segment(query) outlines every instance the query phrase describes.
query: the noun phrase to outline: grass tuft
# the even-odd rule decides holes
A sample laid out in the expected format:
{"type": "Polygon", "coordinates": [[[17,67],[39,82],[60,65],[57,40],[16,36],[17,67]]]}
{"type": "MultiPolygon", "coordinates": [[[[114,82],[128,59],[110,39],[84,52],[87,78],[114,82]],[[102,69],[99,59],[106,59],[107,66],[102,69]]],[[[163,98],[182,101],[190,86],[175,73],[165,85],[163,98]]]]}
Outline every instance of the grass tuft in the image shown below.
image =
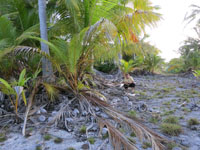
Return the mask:
{"type": "Polygon", "coordinates": [[[173,136],[178,136],[182,131],[182,129],[180,125],[169,123],[165,123],[161,124],[161,131],[166,134],[173,136]]]}
{"type": "Polygon", "coordinates": [[[179,122],[179,118],[175,116],[169,116],[162,121],[165,123],[178,124],[179,122]]]}
{"type": "Polygon", "coordinates": [[[136,140],[132,139],[134,138],[128,137],[127,138],[131,143],[136,144],[136,140]]]}
{"type": "Polygon", "coordinates": [[[177,144],[173,142],[171,142],[167,144],[167,150],[172,150],[175,146],[176,148],[177,144]]]}
{"type": "Polygon", "coordinates": [[[86,132],[86,126],[84,124],[82,127],[81,125],[80,132],[80,133],[85,134],[86,132]]]}
{"type": "Polygon", "coordinates": [[[0,142],[3,142],[7,140],[6,136],[4,135],[6,134],[0,133],[0,142]]]}
{"type": "Polygon", "coordinates": [[[37,145],[35,149],[36,150],[42,150],[42,149],[41,145],[37,145]]]}
{"type": "Polygon", "coordinates": [[[188,121],[188,125],[191,126],[192,125],[196,125],[200,124],[200,122],[195,118],[190,118],[188,121]]]}
{"type": "Polygon", "coordinates": [[[54,143],[59,144],[63,142],[63,139],[58,137],[59,138],[54,139],[54,143]]]}
{"type": "Polygon", "coordinates": [[[135,132],[131,132],[130,136],[132,137],[136,137],[136,136],[135,132]]]}
{"type": "Polygon", "coordinates": [[[152,144],[149,142],[143,142],[142,148],[145,149],[152,147],[152,144]]]}
{"type": "Polygon", "coordinates": [[[43,135],[45,136],[43,137],[45,141],[48,141],[52,138],[50,134],[45,134],[47,135],[43,135]]]}
{"type": "Polygon", "coordinates": [[[136,111],[132,110],[128,112],[128,116],[130,116],[132,118],[136,118],[136,111]]]}
{"type": "Polygon", "coordinates": [[[93,137],[89,137],[91,138],[88,138],[88,140],[90,144],[94,144],[95,143],[95,139],[93,137]]]}
{"type": "Polygon", "coordinates": [[[150,122],[154,124],[157,124],[159,120],[159,118],[155,117],[151,117],[149,121],[150,122]]]}

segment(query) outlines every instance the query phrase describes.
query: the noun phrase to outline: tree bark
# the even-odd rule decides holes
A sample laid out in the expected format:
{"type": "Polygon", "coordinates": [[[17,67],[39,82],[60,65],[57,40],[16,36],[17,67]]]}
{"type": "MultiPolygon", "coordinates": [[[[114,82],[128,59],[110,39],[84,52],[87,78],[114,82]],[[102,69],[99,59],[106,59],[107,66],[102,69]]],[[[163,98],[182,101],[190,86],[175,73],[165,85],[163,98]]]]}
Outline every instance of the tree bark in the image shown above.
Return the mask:
{"type": "MultiPolygon", "coordinates": [[[[46,15],[46,0],[38,0],[39,15],[40,25],[40,35],[41,39],[48,41],[47,32],[46,15]]],[[[43,77],[47,79],[48,80],[53,78],[53,70],[51,62],[47,59],[43,57],[42,60],[42,69],[43,77]]],[[[49,54],[49,49],[48,45],[42,42],[41,43],[41,50],[46,53],[49,54]]]]}

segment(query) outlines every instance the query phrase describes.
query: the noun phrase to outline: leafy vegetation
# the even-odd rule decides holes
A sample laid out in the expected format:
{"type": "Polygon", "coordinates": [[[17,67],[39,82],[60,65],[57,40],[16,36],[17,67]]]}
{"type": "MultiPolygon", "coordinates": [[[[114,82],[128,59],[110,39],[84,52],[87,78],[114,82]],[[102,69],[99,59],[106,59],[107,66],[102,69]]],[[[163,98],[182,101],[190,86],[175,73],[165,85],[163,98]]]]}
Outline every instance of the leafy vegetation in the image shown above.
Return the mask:
{"type": "Polygon", "coordinates": [[[128,112],[128,115],[133,118],[136,118],[137,114],[136,111],[132,110],[128,112]]]}
{"type": "Polygon", "coordinates": [[[43,138],[44,138],[45,141],[48,141],[52,138],[50,134],[45,134],[43,138]]]}
{"type": "Polygon", "coordinates": [[[200,39],[199,41],[200,35],[200,24],[198,16],[199,16],[199,6],[197,5],[192,5],[191,8],[191,12],[188,12],[185,17],[185,22],[186,20],[187,24],[193,22],[191,21],[197,20],[194,30],[196,33],[197,37],[189,37],[185,40],[184,41],[183,45],[179,48],[178,52],[181,54],[180,58],[176,58],[171,60],[167,65],[167,71],[172,73],[176,73],[185,72],[189,70],[198,70],[200,67],[200,62],[199,58],[200,54],[200,39]]]}
{"type": "Polygon", "coordinates": [[[26,82],[31,78],[25,78],[26,70],[24,69],[21,73],[19,77],[18,81],[13,80],[10,84],[5,80],[1,78],[0,79],[0,89],[4,94],[8,95],[12,105],[15,107],[16,114],[17,114],[18,104],[18,102],[21,95],[25,105],[27,105],[27,102],[24,89],[25,87],[26,82]],[[15,97],[15,101],[12,97],[13,94],[15,97]]]}
{"type": "Polygon", "coordinates": [[[142,146],[143,149],[148,149],[146,148],[152,147],[152,144],[148,142],[144,142],[142,146]]]}
{"type": "Polygon", "coordinates": [[[85,134],[86,132],[86,126],[82,126],[80,129],[80,133],[85,134]]]}
{"type": "MultiPolygon", "coordinates": [[[[143,70],[152,73],[162,72],[166,67],[168,72],[173,73],[177,73],[191,69],[196,77],[199,77],[200,62],[199,58],[200,54],[200,42],[198,38],[188,38],[178,50],[182,57],[172,60],[166,65],[163,59],[159,56],[160,50],[146,41],[148,37],[145,33],[146,26],[154,27],[161,18],[161,15],[157,12],[160,8],[151,4],[149,0],[128,0],[124,1],[120,0],[58,0],[60,1],[51,0],[46,2],[41,0],[39,2],[48,6],[43,10],[46,14],[41,15],[41,7],[36,0],[31,1],[23,0],[0,0],[0,77],[0,91],[8,97],[10,101],[7,105],[12,105],[12,110],[8,113],[15,113],[18,119],[21,120],[17,112],[24,113],[23,135],[25,135],[26,124],[30,115],[30,111],[34,104],[34,98],[37,93],[44,94],[44,89],[49,100],[59,99],[59,93],[66,93],[72,97],[74,101],[78,101],[81,113],[86,110],[89,115],[93,115],[98,122],[101,130],[106,126],[109,131],[106,137],[111,135],[114,149],[118,146],[128,149],[137,149],[133,140],[132,141],[125,136],[125,129],[115,127],[112,122],[105,118],[97,116],[94,111],[92,105],[99,107],[105,113],[118,124],[127,124],[133,131],[130,136],[136,136],[141,139],[148,139],[152,143],[144,143],[143,148],[153,147],[153,149],[162,149],[164,139],[146,127],[139,121],[137,120],[135,111],[131,111],[126,115],[113,108],[106,100],[105,96],[94,90],[97,86],[94,82],[94,68],[107,73],[113,72],[119,69],[125,74],[138,70],[143,70]],[[47,80],[48,77],[44,75],[45,70],[51,74],[51,80],[47,80]],[[134,7],[128,7],[130,3],[134,7]],[[23,99],[23,104],[19,101],[23,99]]],[[[164,120],[161,129],[164,133],[172,135],[178,135],[181,131],[177,118],[170,116],[164,120]]],[[[64,105],[53,120],[54,123],[60,120],[63,116],[65,110],[71,112],[70,107],[74,104],[67,104],[60,102],[64,105]]],[[[82,126],[79,133],[86,134],[87,130],[86,126],[82,126]]],[[[94,138],[87,138],[91,145],[95,143],[94,138]]],[[[61,143],[64,139],[56,138],[54,143],[61,143]]],[[[50,140],[51,136],[47,134],[42,137],[46,140],[50,140]]],[[[151,122],[156,123],[160,120],[152,117],[151,122]]],[[[199,22],[194,30],[199,34],[199,22]]],[[[169,93],[170,89],[164,88],[161,92],[169,93]]],[[[140,92],[141,96],[146,97],[146,92],[140,92]]],[[[166,115],[173,114],[172,110],[164,114],[166,115]]],[[[186,17],[189,19],[196,15],[193,11],[193,15],[186,17]]],[[[4,137],[0,135],[0,141],[4,141],[4,137]]],[[[195,124],[193,119],[189,124],[195,124]]],[[[164,103],[169,106],[171,103],[164,103]]],[[[193,92],[192,94],[198,94],[193,92]]]]}
{"type": "Polygon", "coordinates": [[[0,133],[0,142],[5,142],[3,141],[7,140],[6,135],[4,133],[0,133]]]}
{"type": "Polygon", "coordinates": [[[196,125],[200,124],[200,121],[199,123],[198,119],[194,118],[190,118],[188,121],[188,125],[191,126],[192,125],[196,125]]]}
{"type": "Polygon", "coordinates": [[[95,143],[95,139],[93,137],[89,137],[91,138],[88,138],[88,141],[91,143],[89,144],[94,144],[95,143]]]}
{"type": "Polygon", "coordinates": [[[63,139],[58,137],[54,139],[54,143],[59,144],[63,142],[63,139]]]}
{"type": "Polygon", "coordinates": [[[67,148],[67,150],[74,150],[76,149],[72,147],[68,147],[70,148],[67,148]]]}
{"type": "Polygon", "coordinates": [[[179,123],[179,118],[175,116],[169,116],[163,120],[164,123],[168,123],[177,124],[179,123]]]}
{"type": "Polygon", "coordinates": [[[162,132],[168,134],[168,135],[177,136],[182,132],[181,126],[176,124],[168,123],[163,123],[161,126],[161,128],[162,132]]]}
{"type": "Polygon", "coordinates": [[[195,70],[193,74],[194,74],[195,77],[199,78],[200,76],[200,70],[195,70]]]}

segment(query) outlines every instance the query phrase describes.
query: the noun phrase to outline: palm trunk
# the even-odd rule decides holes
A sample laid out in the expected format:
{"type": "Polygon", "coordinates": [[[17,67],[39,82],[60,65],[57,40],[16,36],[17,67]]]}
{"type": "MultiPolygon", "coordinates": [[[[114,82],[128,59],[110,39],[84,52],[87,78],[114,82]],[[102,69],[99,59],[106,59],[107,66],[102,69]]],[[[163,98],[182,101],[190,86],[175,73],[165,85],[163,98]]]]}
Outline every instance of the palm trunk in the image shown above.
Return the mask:
{"type": "MultiPolygon", "coordinates": [[[[38,0],[39,13],[40,27],[40,32],[41,38],[47,41],[48,41],[47,33],[46,16],[46,0],[38,0]]],[[[47,79],[52,79],[53,77],[53,71],[51,62],[47,59],[43,57],[42,60],[42,69],[43,77],[47,79]]],[[[41,50],[46,53],[49,54],[49,49],[48,45],[42,42],[41,43],[41,50]]]]}
{"type": "MultiPolygon", "coordinates": [[[[118,70],[117,74],[118,78],[121,78],[122,76],[122,72],[120,67],[122,58],[122,47],[120,46],[120,52],[118,54],[118,60],[119,58],[118,62],[117,66],[118,64],[118,70]]],[[[118,44],[120,45],[120,41],[118,37],[118,44]]]]}

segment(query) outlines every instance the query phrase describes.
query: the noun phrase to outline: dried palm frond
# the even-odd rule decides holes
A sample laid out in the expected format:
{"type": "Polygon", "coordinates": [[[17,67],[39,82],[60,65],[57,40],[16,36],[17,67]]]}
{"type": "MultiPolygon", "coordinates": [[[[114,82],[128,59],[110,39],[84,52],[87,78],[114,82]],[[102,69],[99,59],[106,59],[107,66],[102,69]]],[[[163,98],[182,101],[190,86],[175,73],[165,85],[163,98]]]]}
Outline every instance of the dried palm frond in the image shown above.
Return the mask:
{"type": "Polygon", "coordinates": [[[31,56],[35,53],[38,53],[39,51],[39,49],[37,48],[26,46],[17,46],[14,51],[14,55],[18,55],[22,54],[27,56],[31,56]]]}
{"type": "MultiPolygon", "coordinates": [[[[161,143],[163,142],[167,142],[167,140],[160,136],[156,133],[151,130],[142,124],[139,120],[135,118],[135,119],[130,118],[121,112],[114,109],[114,108],[104,101],[101,100],[101,99],[90,94],[90,92],[86,92],[82,94],[85,96],[86,100],[87,99],[92,103],[99,106],[110,116],[117,122],[120,123],[125,123],[129,125],[136,135],[140,140],[141,141],[145,139],[146,139],[149,141],[151,141],[153,150],[162,150],[164,147],[165,146],[161,143]]],[[[127,148],[130,144],[134,147],[133,143],[127,142],[129,140],[124,140],[124,136],[119,136],[121,137],[118,137],[117,141],[120,141],[121,144],[127,148]]],[[[116,139],[116,135],[120,133],[113,129],[113,127],[107,121],[103,121],[103,123],[112,129],[110,132],[114,139],[115,137],[116,139]]],[[[102,126],[101,123],[100,125],[102,126]]],[[[116,146],[115,144],[114,146],[116,146]]]]}
{"type": "Polygon", "coordinates": [[[99,118],[100,132],[101,133],[103,127],[106,126],[108,129],[109,134],[111,138],[112,144],[114,148],[114,150],[121,150],[121,148],[122,146],[124,150],[138,150],[138,149],[131,141],[126,138],[126,136],[125,136],[111,124],[108,120],[102,119],[99,118]]]}

